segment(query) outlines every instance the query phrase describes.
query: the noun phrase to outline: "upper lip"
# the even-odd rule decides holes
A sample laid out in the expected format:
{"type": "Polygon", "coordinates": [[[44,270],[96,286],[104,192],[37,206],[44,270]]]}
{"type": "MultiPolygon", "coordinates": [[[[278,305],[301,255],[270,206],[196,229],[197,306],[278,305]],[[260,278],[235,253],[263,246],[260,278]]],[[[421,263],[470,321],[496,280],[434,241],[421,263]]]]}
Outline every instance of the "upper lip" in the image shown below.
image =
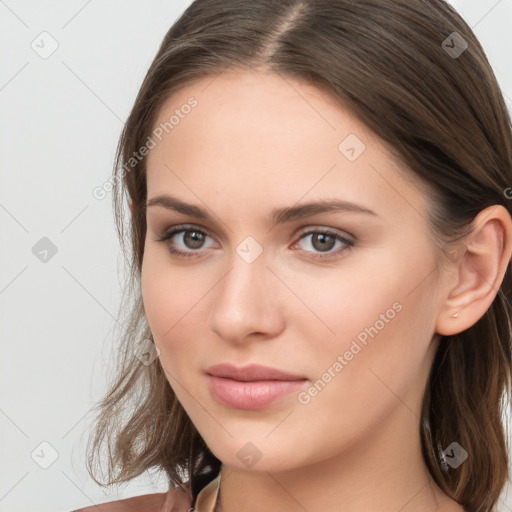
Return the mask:
{"type": "Polygon", "coordinates": [[[290,373],[274,368],[253,364],[241,367],[237,367],[229,363],[224,363],[211,366],[206,371],[207,374],[214,376],[228,378],[240,381],[280,380],[284,381],[301,380],[305,380],[305,377],[290,373]]]}

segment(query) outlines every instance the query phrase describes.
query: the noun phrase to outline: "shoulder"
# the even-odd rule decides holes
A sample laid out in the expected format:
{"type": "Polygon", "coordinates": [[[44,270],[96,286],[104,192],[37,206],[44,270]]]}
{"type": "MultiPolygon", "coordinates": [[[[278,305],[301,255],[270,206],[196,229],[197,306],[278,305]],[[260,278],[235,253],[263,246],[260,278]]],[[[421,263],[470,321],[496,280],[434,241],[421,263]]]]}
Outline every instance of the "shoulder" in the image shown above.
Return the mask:
{"type": "Polygon", "coordinates": [[[190,490],[187,488],[184,489],[179,487],[170,489],[165,493],[158,493],[143,495],[96,505],[72,511],[73,512],[188,512],[191,507],[192,497],[190,490]]]}

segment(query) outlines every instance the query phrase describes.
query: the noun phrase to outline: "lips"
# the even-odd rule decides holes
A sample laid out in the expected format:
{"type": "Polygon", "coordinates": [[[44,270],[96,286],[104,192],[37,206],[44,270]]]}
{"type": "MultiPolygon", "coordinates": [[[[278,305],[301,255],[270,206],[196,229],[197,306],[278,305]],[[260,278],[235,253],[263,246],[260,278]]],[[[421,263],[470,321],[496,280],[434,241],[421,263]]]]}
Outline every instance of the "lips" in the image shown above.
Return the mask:
{"type": "Polygon", "coordinates": [[[245,382],[252,381],[266,381],[270,380],[293,381],[306,379],[306,377],[290,373],[269,367],[253,364],[242,367],[237,367],[229,363],[224,363],[209,367],[206,371],[207,374],[214,376],[233,379],[234,380],[245,382]]]}
{"type": "Polygon", "coordinates": [[[207,369],[208,386],[211,394],[222,405],[233,408],[251,410],[263,408],[288,395],[303,388],[308,381],[305,377],[280,370],[255,364],[239,368],[228,363],[213,366],[207,369]]]}

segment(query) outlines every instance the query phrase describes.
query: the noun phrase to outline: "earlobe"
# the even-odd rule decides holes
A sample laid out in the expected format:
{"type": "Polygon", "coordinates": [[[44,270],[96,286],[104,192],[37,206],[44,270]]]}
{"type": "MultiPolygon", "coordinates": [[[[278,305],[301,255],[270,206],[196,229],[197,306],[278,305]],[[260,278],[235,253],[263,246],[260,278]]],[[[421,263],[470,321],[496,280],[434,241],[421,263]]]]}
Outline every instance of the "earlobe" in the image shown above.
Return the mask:
{"type": "Polygon", "coordinates": [[[453,260],[453,270],[457,276],[455,286],[451,280],[451,286],[447,290],[444,304],[439,313],[436,325],[436,332],[445,336],[459,333],[473,326],[487,311],[490,307],[497,294],[512,256],[512,220],[507,210],[502,205],[493,205],[481,211],[475,218],[472,225],[473,229],[464,241],[464,251],[459,251],[459,258],[453,260]]]}

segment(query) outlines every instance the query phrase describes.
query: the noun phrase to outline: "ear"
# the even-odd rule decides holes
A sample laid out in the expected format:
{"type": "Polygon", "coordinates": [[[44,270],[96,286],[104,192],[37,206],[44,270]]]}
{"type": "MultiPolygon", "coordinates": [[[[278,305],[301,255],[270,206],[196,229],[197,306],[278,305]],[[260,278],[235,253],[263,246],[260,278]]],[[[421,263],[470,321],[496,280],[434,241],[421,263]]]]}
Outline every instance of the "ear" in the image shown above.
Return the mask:
{"type": "Polygon", "coordinates": [[[506,208],[500,205],[493,205],[481,211],[474,219],[472,224],[473,230],[466,238],[460,246],[464,250],[458,251],[458,257],[454,259],[450,272],[453,273],[446,291],[446,297],[438,316],[436,323],[436,332],[442,335],[452,335],[463,331],[474,325],[489,309],[500,287],[512,256],[512,219],[506,208]]]}

